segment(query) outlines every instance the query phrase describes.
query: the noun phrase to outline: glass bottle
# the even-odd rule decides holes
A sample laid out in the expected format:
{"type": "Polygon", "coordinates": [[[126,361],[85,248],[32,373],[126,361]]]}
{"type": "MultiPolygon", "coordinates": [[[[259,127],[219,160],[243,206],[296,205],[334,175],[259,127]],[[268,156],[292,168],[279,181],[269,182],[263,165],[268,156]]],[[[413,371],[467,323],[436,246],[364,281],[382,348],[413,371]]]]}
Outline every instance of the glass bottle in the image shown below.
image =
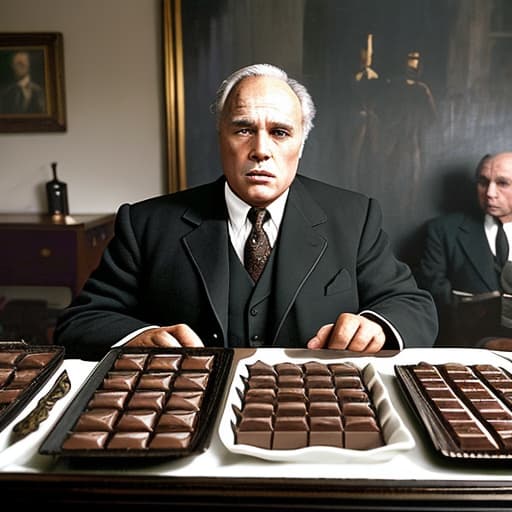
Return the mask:
{"type": "Polygon", "coordinates": [[[64,216],[69,215],[69,211],[67,189],[67,184],[58,180],[57,173],[57,162],[51,164],[53,176],[53,179],[46,183],[46,188],[48,207],[48,213],[53,216],[64,216]]]}

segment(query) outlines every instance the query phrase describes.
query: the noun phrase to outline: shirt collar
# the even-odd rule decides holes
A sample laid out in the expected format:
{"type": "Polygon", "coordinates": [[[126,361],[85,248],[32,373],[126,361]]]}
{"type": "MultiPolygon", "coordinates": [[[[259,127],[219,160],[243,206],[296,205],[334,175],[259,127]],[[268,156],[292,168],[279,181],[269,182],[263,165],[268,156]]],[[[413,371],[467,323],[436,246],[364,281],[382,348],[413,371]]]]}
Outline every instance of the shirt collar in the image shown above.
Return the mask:
{"type": "Polygon", "coordinates": [[[489,229],[497,225],[494,217],[488,214],[485,214],[484,224],[486,229],[489,229]]]}
{"type": "MultiPolygon", "coordinates": [[[[230,222],[233,232],[237,233],[244,228],[248,212],[251,206],[239,198],[231,189],[227,181],[225,183],[225,198],[230,222]]],[[[289,193],[289,188],[267,207],[267,209],[271,216],[271,221],[278,231],[283,216],[287,198],[289,193]]]]}
{"type": "MultiPolygon", "coordinates": [[[[493,226],[497,226],[499,221],[498,219],[488,214],[485,214],[485,219],[484,223],[486,228],[492,228],[493,226]]],[[[502,223],[506,230],[508,225],[510,225],[510,223],[502,223]]]]}

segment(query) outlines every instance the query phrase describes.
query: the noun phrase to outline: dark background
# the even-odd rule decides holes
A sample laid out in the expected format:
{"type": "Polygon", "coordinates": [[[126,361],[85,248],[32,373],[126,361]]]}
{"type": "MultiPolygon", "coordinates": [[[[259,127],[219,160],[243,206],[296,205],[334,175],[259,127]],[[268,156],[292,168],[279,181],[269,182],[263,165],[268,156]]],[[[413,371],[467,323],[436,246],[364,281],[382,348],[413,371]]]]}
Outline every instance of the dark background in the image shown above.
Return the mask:
{"type": "Polygon", "coordinates": [[[450,211],[474,207],[476,201],[473,180],[475,166],[484,153],[512,150],[512,1],[501,0],[187,0],[182,6],[186,115],[186,163],[188,187],[211,180],[221,174],[214,123],[210,110],[218,83],[236,68],[258,62],[267,62],[278,65],[307,86],[317,106],[315,124],[305,148],[299,171],[333,184],[360,191],[377,198],[383,207],[384,223],[398,256],[414,267],[420,254],[425,222],[436,215],[450,211]],[[373,34],[373,68],[380,77],[376,80],[356,82],[355,75],[360,69],[360,50],[365,47],[368,33],[373,34]],[[420,52],[420,72],[411,86],[406,83],[407,54],[412,51],[420,52]]]}

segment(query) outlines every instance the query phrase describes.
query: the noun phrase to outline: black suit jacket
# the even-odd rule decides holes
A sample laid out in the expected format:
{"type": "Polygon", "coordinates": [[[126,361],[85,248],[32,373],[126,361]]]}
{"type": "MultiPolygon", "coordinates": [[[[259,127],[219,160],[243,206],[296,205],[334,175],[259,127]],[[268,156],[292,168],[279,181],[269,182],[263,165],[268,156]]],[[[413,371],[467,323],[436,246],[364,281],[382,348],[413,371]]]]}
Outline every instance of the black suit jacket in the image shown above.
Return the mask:
{"type": "Polygon", "coordinates": [[[489,247],[484,228],[484,216],[476,214],[455,213],[433,219],[428,223],[423,254],[419,266],[417,277],[419,285],[429,290],[438,305],[448,305],[451,301],[451,290],[458,290],[476,294],[499,290],[500,286],[493,255],[489,247]]]}
{"type": "MultiPolygon", "coordinates": [[[[224,196],[224,177],[215,182],[176,193],[121,206],[117,214],[115,235],[106,250],[99,266],[86,283],[81,293],[59,319],[55,334],[55,342],[64,345],[68,355],[85,358],[99,357],[125,335],[144,326],[186,323],[196,331],[206,345],[226,346],[228,342],[228,282],[229,278],[227,212],[224,196]]],[[[344,190],[298,175],[291,186],[276,246],[275,277],[275,309],[273,313],[272,340],[274,347],[303,347],[322,325],[334,321],[341,312],[357,313],[369,309],[382,316],[396,328],[407,346],[432,346],[437,333],[437,318],[433,301],[429,293],[418,288],[409,268],[393,256],[387,236],[381,229],[381,212],[377,203],[360,194],[344,190]]]]}
{"type": "Polygon", "coordinates": [[[417,279],[419,286],[429,290],[433,295],[438,311],[440,330],[436,344],[447,346],[479,346],[486,337],[505,335],[510,337],[510,332],[502,329],[500,322],[500,296],[473,303],[462,303],[453,297],[452,291],[456,290],[473,294],[483,294],[500,290],[499,276],[494,258],[485,233],[483,213],[456,213],[435,218],[428,222],[423,253],[418,266],[417,279]]]}

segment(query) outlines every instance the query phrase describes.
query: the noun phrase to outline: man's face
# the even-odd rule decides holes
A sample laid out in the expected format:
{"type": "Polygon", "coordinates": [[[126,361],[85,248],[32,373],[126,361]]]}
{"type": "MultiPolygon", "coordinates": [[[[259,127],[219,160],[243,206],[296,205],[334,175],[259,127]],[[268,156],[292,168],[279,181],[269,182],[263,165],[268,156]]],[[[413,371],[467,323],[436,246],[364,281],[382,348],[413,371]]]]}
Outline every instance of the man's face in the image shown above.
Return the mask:
{"type": "Polygon", "coordinates": [[[29,73],[30,67],[30,62],[29,55],[25,52],[18,52],[13,56],[12,63],[12,68],[17,81],[18,80],[24,77],[29,73]]]}
{"type": "Polygon", "coordinates": [[[486,161],[481,168],[477,181],[477,192],[479,204],[484,212],[498,218],[503,222],[508,222],[512,221],[512,153],[501,153],[486,161]]]}
{"type": "Polygon", "coordinates": [[[284,192],[290,185],[296,174],[303,141],[302,116],[300,103],[296,95],[286,83],[275,78],[258,76],[245,78],[231,91],[220,119],[219,132],[220,151],[224,174],[231,188],[239,197],[250,205],[262,207],[267,206],[284,192]]]}

